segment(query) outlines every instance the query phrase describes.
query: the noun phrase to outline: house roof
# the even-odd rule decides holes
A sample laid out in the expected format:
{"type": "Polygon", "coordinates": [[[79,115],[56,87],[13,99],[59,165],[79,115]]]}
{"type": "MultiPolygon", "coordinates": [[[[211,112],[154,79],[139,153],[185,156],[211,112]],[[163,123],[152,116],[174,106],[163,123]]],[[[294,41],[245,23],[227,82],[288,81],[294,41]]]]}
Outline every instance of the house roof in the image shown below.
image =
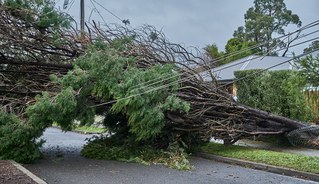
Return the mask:
{"type": "MultiPolygon", "coordinates": [[[[265,56],[251,55],[224,65],[214,68],[211,71],[214,76],[216,76],[217,80],[222,81],[231,81],[235,78],[234,73],[236,71],[246,70],[257,69],[266,69],[270,67],[274,68],[268,69],[272,71],[275,70],[290,70],[294,68],[293,62],[292,61],[284,63],[282,63],[293,58],[289,57],[269,56],[265,56]],[[273,67],[275,65],[279,65],[275,67],[273,67]]],[[[210,81],[211,79],[208,74],[208,72],[204,72],[201,74],[205,81],[210,81]]]]}

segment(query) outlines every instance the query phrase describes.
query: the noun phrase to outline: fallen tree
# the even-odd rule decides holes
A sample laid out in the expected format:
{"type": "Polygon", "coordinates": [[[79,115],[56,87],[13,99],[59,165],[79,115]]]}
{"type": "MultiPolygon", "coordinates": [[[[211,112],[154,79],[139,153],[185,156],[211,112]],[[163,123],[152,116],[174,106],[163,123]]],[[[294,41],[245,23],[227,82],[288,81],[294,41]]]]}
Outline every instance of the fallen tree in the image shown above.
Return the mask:
{"type": "MultiPolygon", "coordinates": [[[[254,135],[271,135],[284,134],[296,129],[307,126],[302,122],[297,121],[245,106],[237,103],[222,89],[211,73],[209,74],[213,82],[205,82],[198,69],[205,70],[209,69],[209,64],[197,54],[188,51],[180,45],[169,43],[161,32],[156,31],[153,27],[147,26],[139,30],[129,30],[124,27],[116,27],[113,29],[101,30],[95,23],[91,33],[95,33],[102,41],[111,47],[119,43],[113,44],[114,40],[119,40],[124,39],[122,47],[118,54],[122,57],[128,58],[133,57],[136,59],[136,67],[140,70],[145,71],[157,65],[162,65],[173,64],[175,73],[165,75],[143,80],[140,81],[127,91],[128,94],[121,97],[114,97],[113,95],[109,101],[100,101],[93,106],[111,106],[117,103],[121,103],[122,98],[133,98],[138,96],[146,99],[148,93],[164,90],[169,90],[177,85],[178,90],[174,93],[169,91],[183,101],[189,104],[190,108],[185,114],[178,111],[165,111],[165,121],[167,125],[172,126],[172,129],[180,134],[196,134],[205,140],[212,138],[222,139],[229,143],[235,143],[239,138],[248,137],[254,135]],[[126,38],[130,40],[125,42],[126,38]]],[[[124,65],[122,70],[117,72],[124,73],[129,70],[124,65]]],[[[113,71],[103,71],[110,74],[113,71]]],[[[116,84],[121,85],[121,81],[116,84]]]]}
{"type": "MultiPolygon", "coordinates": [[[[180,45],[168,42],[163,34],[150,26],[132,30],[125,27],[110,25],[103,27],[94,22],[87,26],[87,32],[81,33],[67,26],[62,26],[63,21],[53,22],[48,21],[53,19],[45,19],[50,23],[44,24],[40,21],[42,16],[34,11],[1,5],[0,10],[0,51],[1,87],[0,91],[1,103],[1,111],[15,114],[32,127],[37,128],[33,137],[39,137],[46,127],[50,126],[53,122],[57,122],[66,130],[70,129],[74,120],[79,120],[83,123],[92,123],[95,114],[101,114],[107,117],[104,124],[111,130],[114,135],[143,144],[147,143],[163,149],[173,142],[179,142],[190,149],[195,146],[212,138],[223,139],[226,144],[231,144],[242,138],[257,135],[272,135],[285,134],[297,129],[309,126],[301,122],[282,117],[239,104],[221,88],[212,73],[206,72],[213,82],[206,82],[203,78],[202,71],[210,71],[211,63],[201,57],[198,50],[189,51],[180,45]],[[27,16],[32,18],[22,19],[27,16]]],[[[62,15],[56,14],[61,20],[65,20],[62,15]]]]}

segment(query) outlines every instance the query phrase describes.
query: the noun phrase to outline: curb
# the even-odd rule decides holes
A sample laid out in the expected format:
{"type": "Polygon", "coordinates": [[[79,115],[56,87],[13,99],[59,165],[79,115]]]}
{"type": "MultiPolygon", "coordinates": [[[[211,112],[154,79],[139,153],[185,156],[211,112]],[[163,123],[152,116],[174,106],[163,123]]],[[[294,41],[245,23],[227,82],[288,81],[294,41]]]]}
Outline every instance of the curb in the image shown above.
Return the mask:
{"type": "Polygon", "coordinates": [[[254,162],[237,159],[224,157],[211,154],[203,153],[198,153],[195,155],[203,158],[208,159],[209,159],[234,165],[238,165],[247,167],[259,170],[261,170],[277,174],[295,177],[314,181],[319,182],[319,174],[315,174],[306,172],[298,171],[295,170],[282,167],[269,165],[261,163],[256,163],[254,162]]]}
{"type": "Polygon", "coordinates": [[[18,163],[12,160],[9,160],[9,162],[22,172],[25,174],[37,183],[40,184],[47,184],[46,182],[32,173],[24,167],[18,163]]]}

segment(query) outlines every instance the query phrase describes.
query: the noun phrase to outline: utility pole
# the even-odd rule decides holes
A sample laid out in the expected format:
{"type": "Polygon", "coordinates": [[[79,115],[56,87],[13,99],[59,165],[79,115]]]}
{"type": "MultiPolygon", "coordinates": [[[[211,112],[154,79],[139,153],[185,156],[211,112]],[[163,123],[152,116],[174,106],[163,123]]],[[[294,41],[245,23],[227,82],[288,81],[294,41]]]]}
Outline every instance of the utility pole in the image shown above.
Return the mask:
{"type": "Polygon", "coordinates": [[[81,0],[80,5],[80,24],[81,32],[84,32],[85,16],[85,14],[84,10],[85,12],[84,5],[84,0],[81,0]]]}

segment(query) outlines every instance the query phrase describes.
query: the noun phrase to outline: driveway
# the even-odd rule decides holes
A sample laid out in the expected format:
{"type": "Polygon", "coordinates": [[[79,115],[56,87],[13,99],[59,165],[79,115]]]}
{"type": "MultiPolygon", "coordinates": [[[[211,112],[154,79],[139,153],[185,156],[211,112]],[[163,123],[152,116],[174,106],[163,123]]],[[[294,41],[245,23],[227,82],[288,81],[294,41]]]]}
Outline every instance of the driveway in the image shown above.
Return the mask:
{"type": "Polygon", "coordinates": [[[47,141],[43,148],[44,154],[44,159],[40,160],[33,164],[24,166],[32,172],[49,183],[68,184],[99,184],[112,183],[135,184],[145,183],[160,184],[206,184],[218,183],[233,184],[245,184],[250,183],[267,184],[271,183],[278,184],[309,184],[314,182],[275,174],[266,172],[217,162],[196,157],[191,157],[191,163],[195,168],[190,171],[180,171],[167,168],[163,166],[156,165],[146,166],[134,163],[127,163],[114,161],[98,160],[83,158],[78,154],[89,135],[84,135],[71,132],[63,133],[58,129],[52,128],[48,128],[44,134],[44,137],[47,141]]]}

